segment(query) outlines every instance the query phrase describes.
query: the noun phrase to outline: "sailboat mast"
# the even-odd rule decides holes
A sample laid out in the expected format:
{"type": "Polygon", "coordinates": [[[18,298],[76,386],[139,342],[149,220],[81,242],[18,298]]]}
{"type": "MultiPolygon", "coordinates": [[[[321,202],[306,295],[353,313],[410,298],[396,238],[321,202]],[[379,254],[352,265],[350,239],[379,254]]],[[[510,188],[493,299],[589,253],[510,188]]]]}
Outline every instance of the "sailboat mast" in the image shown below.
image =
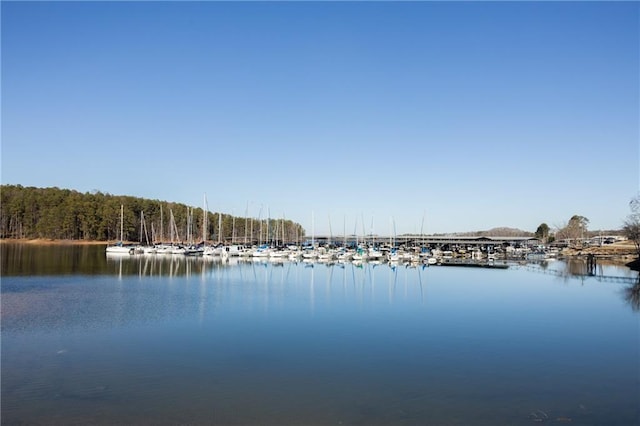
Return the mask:
{"type": "MultiPolygon", "coordinates": [[[[142,228],[144,231],[145,239],[147,247],[148,246],[150,245],[149,241],[148,230],[146,226],[146,222],[144,219],[143,211],[141,211],[141,216],[142,228]]],[[[153,235],[152,236],[153,238],[153,235]]]]}
{"type": "Polygon", "coordinates": [[[124,242],[123,237],[123,206],[121,203],[121,218],[120,223],[121,221],[120,237],[120,241],[123,242],[124,242]]]}
{"type": "Polygon", "coordinates": [[[206,246],[207,236],[207,218],[208,214],[207,207],[206,194],[204,195],[203,212],[203,242],[206,246]]]}
{"type": "Polygon", "coordinates": [[[424,229],[424,222],[426,213],[426,209],[423,213],[421,227],[420,235],[421,237],[421,246],[424,246],[424,233],[423,235],[424,229]]]}
{"type": "Polygon", "coordinates": [[[236,234],[235,225],[235,215],[232,209],[232,236],[231,238],[232,244],[235,244],[235,238],[236,234]]]}
{"type": "Polygon", "coordinates": [[[346,215],[343,215],[343,246],[345,249],[347,245],[346,228],[346,215]]]}
{"type": "Polygon", "coordinates": [[[247,235],[248,227],[247,229],[248,213],[248,202],[247,200],[247,205],[245,211],[245,222],[244,229],[245,233],[244,238],[244,244],[246,247],[247,243],[247,235]]]}

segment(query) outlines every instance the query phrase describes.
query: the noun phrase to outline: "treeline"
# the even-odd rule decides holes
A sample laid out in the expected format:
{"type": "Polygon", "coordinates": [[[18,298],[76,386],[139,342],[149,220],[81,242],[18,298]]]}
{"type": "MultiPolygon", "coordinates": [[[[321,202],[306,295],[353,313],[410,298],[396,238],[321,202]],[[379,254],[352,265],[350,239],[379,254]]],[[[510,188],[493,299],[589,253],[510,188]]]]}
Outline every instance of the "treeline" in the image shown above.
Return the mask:
{"type": "MultiPolygon", "coordinates": [[[[121,205],[124,211],[123,232],[125,241],[145,242],[171,241],[171,235],[176,242],[203,241],[204,209],[177,203],[97,192],[83,193],[69,189],[25,187],[18,185],[0,185],[0,238],[111,241],[120,239],[121,205]]],[[[237,217],[221,213],[207,212],[206,235],[208,241],[237,242],[251,241],[258,242],[293,242],[303,238],[304,230],[300,225],[288,220],[237,217]]]]}

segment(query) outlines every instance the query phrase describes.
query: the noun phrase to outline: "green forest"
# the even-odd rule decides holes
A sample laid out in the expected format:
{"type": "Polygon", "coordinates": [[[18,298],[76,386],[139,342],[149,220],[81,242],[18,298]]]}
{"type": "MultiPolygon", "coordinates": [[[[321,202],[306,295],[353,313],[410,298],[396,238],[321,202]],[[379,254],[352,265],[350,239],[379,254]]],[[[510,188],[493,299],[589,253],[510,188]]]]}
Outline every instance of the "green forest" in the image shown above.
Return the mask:
{"type": "MultiPolygon", "coordinates": [[[[120,240],[121,205],[123,213],[123,240],[133,242],[171,242],[172,236],[175,242],[199,242],[203,241],[204,209],[178,203],[97,192],[83,193],[71,189],[25,187],[18,185],[0,185],[0,238],[85,240],[90,241],[113,241],[120,240]]],[[[286,219],[237,217],[222,213],[207,212],[206,229],[206,240],[212,242],[294,242],[304,238],[304,229],[298,224],[286,219]]]]}

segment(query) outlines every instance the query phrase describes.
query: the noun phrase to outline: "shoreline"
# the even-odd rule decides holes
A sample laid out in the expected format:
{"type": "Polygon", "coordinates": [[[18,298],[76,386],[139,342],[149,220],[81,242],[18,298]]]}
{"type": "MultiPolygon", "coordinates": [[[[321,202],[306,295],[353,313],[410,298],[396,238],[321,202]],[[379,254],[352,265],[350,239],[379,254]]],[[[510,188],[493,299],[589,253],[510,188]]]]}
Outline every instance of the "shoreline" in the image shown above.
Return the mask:
{"type": "MultiPolygon", "coordinates": [[[[17,244],[40,245],[106,245],[110,245],[115,243],[117,241],[106,241],[84,240],[69,240],[47,239],[0,239],[0,244],[17,244]]],[[[130,243],[125,242],[126,245],[130,243]]]]}

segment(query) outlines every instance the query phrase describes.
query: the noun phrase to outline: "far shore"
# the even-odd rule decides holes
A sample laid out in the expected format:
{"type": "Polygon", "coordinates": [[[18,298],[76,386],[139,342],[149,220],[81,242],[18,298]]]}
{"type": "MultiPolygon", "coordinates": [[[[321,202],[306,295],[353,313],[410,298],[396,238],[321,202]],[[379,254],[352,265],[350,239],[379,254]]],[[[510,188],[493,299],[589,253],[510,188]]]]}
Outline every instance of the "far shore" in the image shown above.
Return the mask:
{"type": "Polygon", "coordinates": [[[5,243],[15,243],[35,245],[108,245],[113,244],[117,241],[106,241],[84,240],[71,240],[49,239],[0,239],[0,244],[5,243]]]}

